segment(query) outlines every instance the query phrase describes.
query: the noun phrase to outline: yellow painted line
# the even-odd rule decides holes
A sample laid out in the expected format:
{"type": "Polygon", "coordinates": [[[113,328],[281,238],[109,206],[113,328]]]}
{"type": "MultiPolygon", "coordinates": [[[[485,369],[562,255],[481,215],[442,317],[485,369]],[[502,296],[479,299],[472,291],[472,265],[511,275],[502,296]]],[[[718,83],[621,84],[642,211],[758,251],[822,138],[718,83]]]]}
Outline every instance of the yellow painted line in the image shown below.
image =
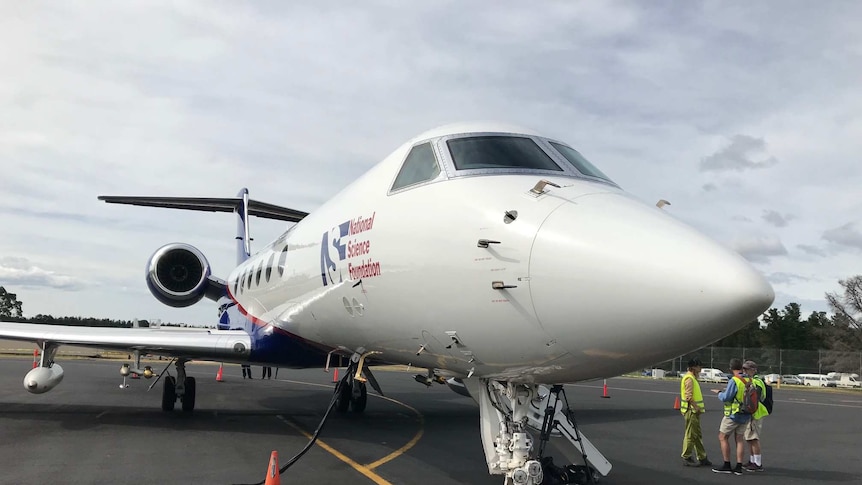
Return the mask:
{"type": "MultiPolygon", "coordinates": [[[[358,463],[324,442],[318,438],[315,444],[356,470],[360,473],[365,476],[378,485],[393,485],[384,479],[369,468],[358,463]]],[[[313,436],[308,433],[297,425],[289,420],[279,414],[278,418],[288,425],[296,430],[310,440],[313,436]]]]}
{"type": "Polygon", "coordinates": [[[419,420],[419,429],[412,439],[405,445],[380,459],[376,461],[366,465],[370,469],[374,469],[400,456],[417,444],[424,434],[424,418],[418,410],[404,403],[384,396],[375,396],[392,402],[393,402],[409,409],[416,414],[419,420]]]}
{"type": "MultiPolygon", "coordinates": [[[[375,398],[386,400],[410,410],[416,415],[419,421],[419,428],[417,432],[410,441],[403,446],[387,455],[363,467],[370,471],[404,454],[418,443],[424,434],[424,417],[418,410],[407,404],[391,398],[374,394],[367,394],[375,398]]],[[[329,388],[333,388],[331,384],[327,385],[293,380],[279,379],[286,382],[329,388]]],[[[297,426],[285,420],[279,416],[279,418],[283,420],[298,430],[297,426]]],[[[346,462],[345,459],[355,463],[343,454],[344,458],[338,458],[346,462]]],[[[305,435],[305,431],[299,430],[305,435]]],[[[332,450],[340,454],[337,450],[332,450]]]]}

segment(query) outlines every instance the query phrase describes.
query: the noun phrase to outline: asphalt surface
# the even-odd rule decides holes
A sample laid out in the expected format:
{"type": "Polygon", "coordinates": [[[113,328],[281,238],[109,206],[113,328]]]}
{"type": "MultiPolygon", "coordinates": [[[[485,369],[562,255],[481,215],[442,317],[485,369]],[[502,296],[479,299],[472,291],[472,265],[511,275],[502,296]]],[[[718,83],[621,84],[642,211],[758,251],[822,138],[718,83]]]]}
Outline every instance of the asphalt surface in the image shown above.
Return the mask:
{"type": "MultiPolygon", "coordinates": [[[[160,411],[161,384],[147,393],[148,380],[129,380],[130,388],[120,389],[119,361],[71,360],[59,362],[65,370],[65,381],[45,395],[32,395],[23,390],[22,379],[33,363],[25,357],[0,357],[0,484],[56,483],[134,483],[243,484],[263,481],[271,451],[278,450],[281,466],[307,443],[307,435],[316,428],[331,397],[331,376],[319,370],[280,370],[277,379],[259,380],[260,367],[254,367],[255,380],[242,380],[239,366],[225,366],[224,382],[215,382],[216,365],[188,364],[189,374],[198,378],[197,407],[193,415],[160,411]]],[[[672,407],[679,381],[626,378],[608,380],[610,399],[602,399],[601,381],[566,387],[568,396],[582,430],[615,467],[601,482],[610,484],[723,483],[736,480],[754,480],[761,484],[862,483],[862,461],[859,457],[862,422],[862,392],[825,392],[785,387],[775,392],[775,413],[765,421],[763,444],[764,472],[739,477],[712,473],[708,468],[685,468],[679,458],[684,421],[672,407]]],[[[498,484],[503,478],[488,476],[479,435],[478,409],[474,402],[439,385],[427,389],[402,372],[376,372],[387,398],[370,397],[365,414],[332,415],[315,446],[282,476],[282,483],[433,483],[498,484]]],[[[721,462],[716,433],[721,415],[719,401],[709,394],[703,424],[706,446],[712,462],[721,462]]]]}

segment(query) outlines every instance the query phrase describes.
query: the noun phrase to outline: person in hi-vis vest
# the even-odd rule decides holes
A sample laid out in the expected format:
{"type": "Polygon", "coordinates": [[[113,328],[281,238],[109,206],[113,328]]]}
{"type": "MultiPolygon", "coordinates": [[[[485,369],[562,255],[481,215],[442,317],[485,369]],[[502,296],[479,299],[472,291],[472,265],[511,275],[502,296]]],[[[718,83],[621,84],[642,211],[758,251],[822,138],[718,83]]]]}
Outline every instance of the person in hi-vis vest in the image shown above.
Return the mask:
{"type": "Polygon", "coordinates": [[[702,369],[702,362],[697,358],[693,358],[688,361],[688,370],[682,378],[680,386],[680,411],[685,419],[685,432],[683,442],[682,458],[684,466],[710,466],[713,464],[708,459],[703,440],[700,416],[705,410],[703,398],[698,380],[699,374],[702,369]]]}

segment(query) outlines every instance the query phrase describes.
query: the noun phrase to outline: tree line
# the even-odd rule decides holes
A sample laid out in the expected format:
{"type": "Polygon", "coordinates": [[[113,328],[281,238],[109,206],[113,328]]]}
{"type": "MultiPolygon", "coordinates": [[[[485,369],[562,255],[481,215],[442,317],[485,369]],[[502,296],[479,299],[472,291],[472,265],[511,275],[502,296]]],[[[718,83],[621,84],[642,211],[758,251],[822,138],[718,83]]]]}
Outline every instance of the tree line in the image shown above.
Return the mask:
{"type": "MultiPolygon", "coordinates": [[[[4,287],[0,285],[0,318],[10,322],[44,324],[76,326],[130,328],[135,326],[142,327],[150,327],[150,322],[146,320],[121,320],[102,318],[70,316],[55,317],[51,315],[40,314],[30,317],[23,317],[23,303],[17,299],[17,294],[8,292],[4,287]]],[[[163,323],[159,326],[178,327],[189,327],[184,323],[163,323]]]]}
{"type": "Polygon", "coordinates": [[[855,276],[846,280],[839,281],[844,293],[827,293],[827,301],[833,314],[829,317],[826,312],[812,312],[807,318],[803,318],[799,305],[795,303],[788,304],[783,309],[773,308],[764,313],[759,320],[754,320],[738,331],[717,341],[713,345],[717,347],[771,348],[790,350],[829,350],[843,352],[862,352],[862,298],[862,276],[855,276]]]}

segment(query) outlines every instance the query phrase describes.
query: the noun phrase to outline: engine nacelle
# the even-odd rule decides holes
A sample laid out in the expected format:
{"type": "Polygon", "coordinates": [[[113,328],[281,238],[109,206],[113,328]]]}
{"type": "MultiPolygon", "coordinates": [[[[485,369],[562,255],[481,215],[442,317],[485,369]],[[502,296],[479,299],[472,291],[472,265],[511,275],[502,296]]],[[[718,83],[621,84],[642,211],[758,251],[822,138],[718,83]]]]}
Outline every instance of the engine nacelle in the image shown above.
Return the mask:
{"type": "Polygon", "coordinates": [[[55,363],[50,367],[37,367],[33,369],[26,374],[23,382],[24,386],[30,393],[37,394],[44,393],[52,389],[60,383],[64,376],[64,372],[61,366],[55,363]]]}
{"type": "Polygon", "coordinates": [[[210,265],[202,253],[196,248],[190,245],[181,243],[172,243],[159,248],[151,257],[147,264],[147,285],[154,297],[161,302],[171,307],[186,307],[198,302],[206,295],[209,284],[208,279],[211,273],[210,265]]]}

